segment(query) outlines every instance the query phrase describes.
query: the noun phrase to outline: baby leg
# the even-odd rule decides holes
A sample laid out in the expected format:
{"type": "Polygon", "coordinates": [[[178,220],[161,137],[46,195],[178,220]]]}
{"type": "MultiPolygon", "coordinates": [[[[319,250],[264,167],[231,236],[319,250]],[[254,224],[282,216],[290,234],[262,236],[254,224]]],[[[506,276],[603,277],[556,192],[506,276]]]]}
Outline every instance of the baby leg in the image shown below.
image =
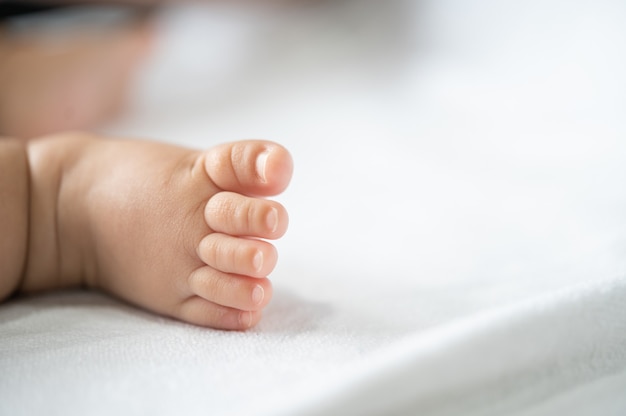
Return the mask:
{"type": "MultiPolygon", "coordinates": [[[[19,291],[25,292],[80,285],[100,289],[141,307],[199,325],[228,329],[244,329],[256,324],[271,297],[271,285],[267,277],[277,262],[277,251],[268,241],[282,236],[287,229],[287,213],[281,204],[264,198],[282,192],[288,184],[292,174],[292,159],[281,145],[265,141],[247,141],[224,144],[205,151],[198,151],[156,142],[106,139],[102,140],[80,133],[70,133],[28,142],[28,155],[31,180],[28,255],[19,291]]],[[[9,255],[1,252],[2,261],[9,255]]]]}

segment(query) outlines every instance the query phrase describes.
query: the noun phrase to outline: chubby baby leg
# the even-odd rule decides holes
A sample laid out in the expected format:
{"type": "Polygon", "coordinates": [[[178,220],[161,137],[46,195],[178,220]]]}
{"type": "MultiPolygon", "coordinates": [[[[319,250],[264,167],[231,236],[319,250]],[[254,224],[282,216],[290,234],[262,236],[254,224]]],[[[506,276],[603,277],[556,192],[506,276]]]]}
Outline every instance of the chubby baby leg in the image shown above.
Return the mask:
{"type": "Polygon", "coordinates": [[[81,133],[69,133],[29,142],[27,150],[31,176],[30,221],[28,240],[29,252],[19,291],[28,292],[64,286],[84,285],[102,290],[146,309],[198,325],[227,329],[246,329],[257,323],[273,292],[267,276],[277,263],[275,247],[267,241],[281,237],[287,229],[288,217],[283,205],[264,198],[282,192],[288,185],[292,172],[292,158],[283,147],[273,142],[252,140],[225,144],[203,151],[148,141],[100,139],[81,133]]]}

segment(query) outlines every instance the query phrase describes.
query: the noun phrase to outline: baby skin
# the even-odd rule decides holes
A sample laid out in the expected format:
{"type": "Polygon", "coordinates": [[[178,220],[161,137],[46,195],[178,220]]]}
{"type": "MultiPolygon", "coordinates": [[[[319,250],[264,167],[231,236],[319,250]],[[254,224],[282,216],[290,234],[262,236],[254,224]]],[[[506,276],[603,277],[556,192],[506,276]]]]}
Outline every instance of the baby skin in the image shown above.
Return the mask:
{"type": "Polygon", "coordinates": [[[293,166],[291,156],[281,145],[265,141],[245,141],[219,145],[203,152],[155,142],[96,138],[86,133],[66,133],[28,142],[11,139],[0,139],[0,282],[0,301],[15,293],[28,293],[56,288],[78,286],[99,289],[140,307],[193,324],[221,329],[244,330],[257,324],[272,295],[272,287],[267,277],[277,263],[277,250],[267,241],[282,237],[288,226],[287,212],[279,203],[263,198],[281,193],[290,181],[293,166]]]}

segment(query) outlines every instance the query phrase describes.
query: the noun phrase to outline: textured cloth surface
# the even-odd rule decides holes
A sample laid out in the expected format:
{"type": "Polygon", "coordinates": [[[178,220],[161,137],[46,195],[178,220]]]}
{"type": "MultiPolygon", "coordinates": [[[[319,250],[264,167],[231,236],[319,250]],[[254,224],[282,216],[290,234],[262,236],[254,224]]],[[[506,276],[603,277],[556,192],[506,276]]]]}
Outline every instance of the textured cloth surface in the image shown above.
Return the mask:
{"type": "Polygon", "coordinates": [[[617,415],[626,413],[626,146],[626,5],[620,1],[352,1],[297,4],[283,7],[206,5],[167,10],[159,22],[161,40],[139,86],[129,115],[103,130],[115,135],[149,137],[197,147],[243,138],[272,138],[288,146],[297,163],[291,188],[279,198],[290,211],[290,231],[278,245],[280,262],[271,277],[276,293],[259,326],[244,333],[208,330],[159,317],[97,293],[63,292],[13,300],[0,308],[0,414],[206,414],[235,415],[410,414],[617,415]]]}

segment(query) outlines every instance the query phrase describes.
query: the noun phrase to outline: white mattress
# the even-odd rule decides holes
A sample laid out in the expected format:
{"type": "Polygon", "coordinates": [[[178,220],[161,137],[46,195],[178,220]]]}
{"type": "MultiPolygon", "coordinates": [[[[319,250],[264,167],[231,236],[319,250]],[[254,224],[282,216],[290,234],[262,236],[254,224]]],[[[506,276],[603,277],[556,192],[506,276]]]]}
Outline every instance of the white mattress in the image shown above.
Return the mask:
{"type": "Polygon", "coordinates": [[[620,415],[626,413],[626,29],[626,3],[619,1],[360,1],[354,0],[271,7],[188,6],[165,11],[160,21],[161,41],[135,93],[130,113],[102,131],[116,135],[149,137],[199,147],[241,138],[271,138],[290,148],[297,164],[291,188],[278,199],[290,210],[291,225],[287,236],[277,244],[281,259],[272,277],[276,294],[259,326],[247,332],[225,332],[196,327],[150,314],[97,293],[63,292],[16,299],[0,307],[0,415],[81,415],[85,414],[292,415],[430,414],[435,415],[620,415]]]}

